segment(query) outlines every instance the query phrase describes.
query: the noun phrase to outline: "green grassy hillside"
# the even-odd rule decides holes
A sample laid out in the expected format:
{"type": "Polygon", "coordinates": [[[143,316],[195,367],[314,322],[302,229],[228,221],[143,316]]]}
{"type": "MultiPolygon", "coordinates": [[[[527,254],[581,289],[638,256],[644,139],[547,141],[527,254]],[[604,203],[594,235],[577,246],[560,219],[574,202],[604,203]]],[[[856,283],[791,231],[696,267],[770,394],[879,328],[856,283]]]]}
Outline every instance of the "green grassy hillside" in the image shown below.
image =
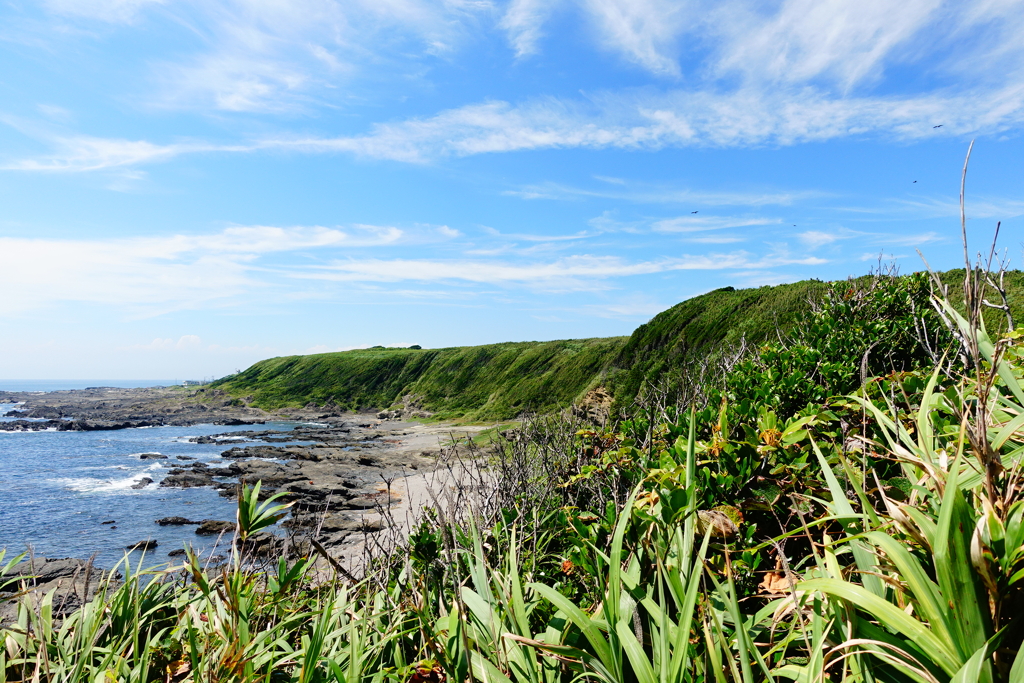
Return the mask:
{"type": "MultiPolygon", "coordinates": [[[[744,340],[753,347],[788,331],[826,290],[827,283],[813,280],[784,285],[745,289],[724,288],[690,299],[662,312],[627,337],[512,343],[438,349],[394,349],[378,348],[335,353],[275,358],[257,363],[245,371],[214,383],[214,387],[239,397],[251,396],[253,405],[270,409],[332,402],[351,410],[387,409],[411,393],[419,396],[424,408],[443,418],[508,419],[526,412],[546,412],[565,407],[599,384],[609,388],[619,406],[629,405],[646,381],[674,384],[689,361],[714,356],[737,347],[744,340]]],[[[1016,320],[1023,322],[1024,273],[1013,271],[1006,275],[1016,320]]],[[[953,303],[963,299],[958,287],[962,282],[963,270],[944,273],[953,303]]],[[[993,321],[1002,313],[988,311],[993,321]]]]}
{"type": "Polygon", "coordinates": [[[589,388],[600,382],[628,338],[627,337],[512,343],[438,349],[393,349],[381,348],[312,355],[275,358],[262,361],[236,375],[217,382],[214,386],[237,396],[252,395],[252,404],[267,408],[330,402],[355,410],[387,408],[411,393],[421,397],[423,406],[441,417],[464,417],[470,419],[504,419],[528,411],[542,412],[569,405],[589,388]]]}

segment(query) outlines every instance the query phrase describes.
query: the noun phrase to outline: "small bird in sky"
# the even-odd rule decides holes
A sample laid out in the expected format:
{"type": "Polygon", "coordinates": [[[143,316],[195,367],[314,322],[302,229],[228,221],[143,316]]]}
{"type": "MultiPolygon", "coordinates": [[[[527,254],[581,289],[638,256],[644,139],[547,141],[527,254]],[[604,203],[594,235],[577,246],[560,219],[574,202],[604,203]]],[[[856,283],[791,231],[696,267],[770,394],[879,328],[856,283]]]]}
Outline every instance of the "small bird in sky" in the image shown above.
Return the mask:
{"type": "Polygon", "coordinates": [[[915,180],[915,181],[912,182],[916,184],[917,182],[919,182],[915,180]]]}
{"type": "Polygon", "coordinates": [[[691,214],[696,214],[699,212],[697,211],[692,211],[691,214]]]}
{"type": "Polygon", "coordinates": [[[943,127],[944,124],[941,124],[933,126],[933,129],[935,129],[943,127]]]}

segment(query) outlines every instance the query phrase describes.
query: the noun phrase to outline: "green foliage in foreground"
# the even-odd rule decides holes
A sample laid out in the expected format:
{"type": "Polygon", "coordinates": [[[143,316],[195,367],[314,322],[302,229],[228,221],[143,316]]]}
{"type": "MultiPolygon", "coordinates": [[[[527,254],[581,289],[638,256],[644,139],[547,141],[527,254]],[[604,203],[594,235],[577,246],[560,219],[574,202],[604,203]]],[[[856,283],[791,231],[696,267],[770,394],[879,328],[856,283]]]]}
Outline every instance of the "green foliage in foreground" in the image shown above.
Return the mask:
{"type": "MultiPolygon", "coordinates": [[[[192,556],[182,568],[130,572],[124,585],[107,591],[59,624],[52,617],[52,596],[25,595],[16,625],[0,631],[0,681],[162,681],[575,683],[582,680],[612,683],[748,683],[781,681],[867,683],[1024,683],[1024,403],[1024,329],[999,333],[971,325],[948,300],[935,300],[952,326],[943,333],[936,319],[921,319],[947,353],[928,364],[897,335],[874,346],[882,359],[907,354],[905,368],[872,367],[863,385],[843,397],[832,390],[850,380],[841,367],[823,373],[795,403],[771,391],[780,378],[802,371],[808,340],[840,338],[847,324],[867,318],[883,335],[912,308],[913,282],[882,280],[851,318],[845,295],[830,299],[793,339],[763,348],[751,365],[733,365],[722,390],[704,410],[638,404],[633,417],[606,431],[553,420],[530,422],[508,437],[466,493],[467,504],[421,521],[404,553],[384,559],[363,583],[315,575],[311,556],[254,569],[237,550],[225,569],[207,573],[192,556]]],[[[240,498],[237,537],[244,540],[282,511],[247,489],[240,498]]],[[[828,365],[848,353],[844,344],[824,345],[813,364],[828,365]]]]}
{"type": "Polygon", "coordinates": [[[423,350],[378,348],[334,353],[276,358],[263,361],[212,386],[238,396],[252,396],[254,405],[269,408],[304,404],[311,401],[321,405],[330,402],[352,410],[387,408],[411,394],[422,401],[423,406],[441,418],[506,419],[527,412],[545,412],[568,406],[601,379],[625,342],[625,338],[610,338],[493,344],[482,346],[423,350]]]}

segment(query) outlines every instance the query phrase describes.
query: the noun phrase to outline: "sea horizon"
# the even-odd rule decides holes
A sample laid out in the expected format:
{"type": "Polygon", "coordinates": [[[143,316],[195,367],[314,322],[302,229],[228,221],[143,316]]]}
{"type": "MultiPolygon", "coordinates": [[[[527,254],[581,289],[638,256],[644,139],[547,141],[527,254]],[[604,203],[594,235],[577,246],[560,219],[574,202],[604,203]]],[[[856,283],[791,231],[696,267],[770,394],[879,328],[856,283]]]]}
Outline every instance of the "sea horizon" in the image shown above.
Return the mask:
{"type": "Polygon", "coordinates": [[[179,385],[188,380],[176,379],[0,379],[0,391],[43,391],[77,390],[95,387],[141,388],[179,385]]]}

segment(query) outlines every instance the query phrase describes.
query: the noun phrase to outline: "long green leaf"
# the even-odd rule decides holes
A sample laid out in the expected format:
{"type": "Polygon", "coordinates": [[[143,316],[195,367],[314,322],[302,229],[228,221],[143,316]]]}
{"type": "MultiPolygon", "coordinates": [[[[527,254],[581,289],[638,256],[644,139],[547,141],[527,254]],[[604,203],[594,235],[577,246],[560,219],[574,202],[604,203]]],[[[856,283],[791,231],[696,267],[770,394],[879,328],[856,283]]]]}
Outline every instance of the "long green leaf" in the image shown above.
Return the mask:
{"type": "MultiPolygon", "coordinates": [[[[852,523],[862,518],[855,512],[838,480],[814,439],[811,439],[812,448],[818,460],[827,484],[833,499],[833,504],[836,514],[843,519],[842,523],[849,533],[853,534],[852,523]]],[[[854,539],[850,544],[854,558],[861,573],[863,585],[875,595],[884,596],[884,587],[880,579],[874,575],[877,564],[874,557],[860,541],[854,539]]]]}
{"type": "Polygon", "coordinates": [[[629,623],[624,619],[616,623],[616,631],[623,649],[637,679],[638,683],[658,683],[654,672],[654,668],[632,630],[629,623]]]}
{"type": "Polygon", "coordinates": [[[884,599],[855,584],[839,579],[811,579],[798,583],[798,589],[809,592],[817,591],[843,599],[877,619],[888,627],[902,634],[911,640],[922,650],[931,654],[936,662],[950,677],[961,668],[962,662],[955,649],[935,635],[926,625],[884,599]]]}
{"type": "Polygon", "coordinates": [[[973,567],[970,552],[971,541],[976,523],[957,483],[959,466],[962,456],[958,455],[952,464],[940,508],[933,551],[936,577],[946,606],[956,616],[949,621],[953,635],[951,643],[959,654],[959,662],[965,662],[986,643],[993,634],[988,606],[987,594],[973,567]]]}

